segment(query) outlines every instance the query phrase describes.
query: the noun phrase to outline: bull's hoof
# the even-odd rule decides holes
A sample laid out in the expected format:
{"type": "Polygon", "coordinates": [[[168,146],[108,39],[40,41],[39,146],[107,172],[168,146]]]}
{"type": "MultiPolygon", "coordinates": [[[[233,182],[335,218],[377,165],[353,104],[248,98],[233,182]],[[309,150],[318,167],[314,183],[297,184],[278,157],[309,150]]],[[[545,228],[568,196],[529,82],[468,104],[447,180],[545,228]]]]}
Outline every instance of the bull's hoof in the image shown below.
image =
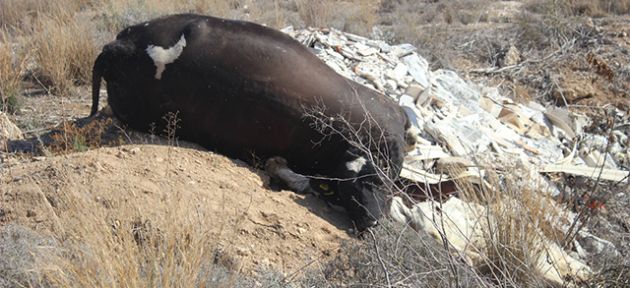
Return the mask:
{"type": "Polygon", "coordinates": [[[277,157],[272,157],[268,159],[265,163],[265,171],[270,175],[277,175],[279,170],[288,168],[288,164],[286,159],[282,158],[283,157],[275,156],[277,157]]]}
{"type": "Polygon", "coordinates": [[[351,233],[355,235],[358,239],[364,240],[368,239],[369,234],[371,234],[371,230],[375,229],[378,225],[378,220],[377,222],[376,220],[371,223],[365,223],[368,225],[362,225],[362,226],[351,229],[351,233]]]}

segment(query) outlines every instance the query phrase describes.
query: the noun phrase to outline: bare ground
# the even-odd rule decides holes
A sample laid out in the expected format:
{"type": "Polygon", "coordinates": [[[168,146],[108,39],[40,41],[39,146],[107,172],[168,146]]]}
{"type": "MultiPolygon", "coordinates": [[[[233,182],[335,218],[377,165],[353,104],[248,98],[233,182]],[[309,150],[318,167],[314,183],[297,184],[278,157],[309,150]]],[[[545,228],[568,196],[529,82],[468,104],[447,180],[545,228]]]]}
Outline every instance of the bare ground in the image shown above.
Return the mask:
{"type": "Polygon", "coordinates": [[[337,254],[341,242],[351,238],[345,231],[350,227],[345,217],[331,210],[318,199],[285,191],[275,192],[266,188],[267,177],[241,163],[210,152],[187,148],[152,145],[128,145],[111,148],[101,148],[82,153],[40,158],[31,163],[11,165],[1,171],[0,226],[9,223],[25,226],[42,234],[62,239],[81,229],[83,218],[102,217],[92,222],[114,227],[134,223],[148,223],[157,230],[170,229],[174,220],[187,222],[215,240],[227,267],[250,275],[258,269],[271,269],[287,275],[299,270],[305,264],[328,259],[337,254]]]}

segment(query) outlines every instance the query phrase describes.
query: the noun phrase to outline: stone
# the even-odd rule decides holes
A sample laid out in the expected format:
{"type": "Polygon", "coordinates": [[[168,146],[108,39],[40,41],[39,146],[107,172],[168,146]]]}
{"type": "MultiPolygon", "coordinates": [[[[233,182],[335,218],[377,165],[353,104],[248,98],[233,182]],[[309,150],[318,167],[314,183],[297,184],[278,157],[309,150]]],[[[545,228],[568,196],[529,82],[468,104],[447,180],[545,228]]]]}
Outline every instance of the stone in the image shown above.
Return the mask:
{"type": "Polygon", "coordinates": [[[421,86],[415,83],[410,83],[412,84],[409,84],[405,91],[405,94],[413,98],[414,102],[418,103],[417,102],[421,93],[426,89],[421,86]]]}
{"type": "Polygon", "coordinates": [[[503,58],[501,59],[500,64],[501,67],[511,66],[516,65],[521,62],[520,52],[514,45],[510,45],[503,58]]]}
{"type": "Polygon", "coordinates": [[[8,140],[18,140],[23,139],[23,134],[21,130],[13,123],[11,121],[6,114],[0,111],[0,150],[6,149],[6,145],[8,140]]]}
{"type": "Polygon", "coordinates": [[[426,89],[430,85],[429,67],[428,62],[424,59],[419,57],[417,54],[414,53],[404,57],[401,59],[404,64],[407,65],[409,73],[418,84],[422,87],[426,89]]]}

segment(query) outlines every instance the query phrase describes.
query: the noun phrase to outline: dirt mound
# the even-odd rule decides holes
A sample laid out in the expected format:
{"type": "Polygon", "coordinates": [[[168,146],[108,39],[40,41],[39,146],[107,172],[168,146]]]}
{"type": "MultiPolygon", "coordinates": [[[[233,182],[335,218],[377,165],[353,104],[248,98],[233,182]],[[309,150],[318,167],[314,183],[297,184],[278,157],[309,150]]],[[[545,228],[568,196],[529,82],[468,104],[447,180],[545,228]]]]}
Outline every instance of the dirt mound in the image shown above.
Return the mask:
{"type": "Polygon", "coordinates": [[[105,231],[97,237],[112,237],[108,233],[120,227],[147,228],[161,231],[188,224],[199,234],[213,238],[217,247],[208,247],[221,250],[223,258],[236,270],[248,273],[264,267],[286,274],[294,273],[310,261],[324,260],[337,254],[342,240],[351,238],[346,232],[350,225],[345,216],[330,209],[319,199],[286,191],[275,192],[268,189],[266,176],[241,163],[210,152],[186,148],[152,145],[131,145],[111,148],[102,148],[86,152],[38,159],[33,163],[15,164],[0,171],[0,208],[0,226],[10,223],[18,224],[59,239],[87,236],[72,231],[86,230],[86,225],[112,226],[92,232],[105,231]]]}

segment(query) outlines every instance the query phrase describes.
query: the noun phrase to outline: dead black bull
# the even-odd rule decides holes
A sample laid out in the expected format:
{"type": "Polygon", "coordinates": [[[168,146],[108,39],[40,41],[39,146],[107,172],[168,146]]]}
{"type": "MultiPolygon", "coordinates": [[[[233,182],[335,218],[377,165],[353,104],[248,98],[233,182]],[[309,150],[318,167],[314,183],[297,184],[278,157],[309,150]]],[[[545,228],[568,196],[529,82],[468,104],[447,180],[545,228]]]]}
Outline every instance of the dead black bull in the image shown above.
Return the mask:
{"type": "Polygon", "coordinates": [[[133,129],[144,131],[162,131],[168,126],[163,116],[176,112],[179,119],[176,137],[195,142],[220,153],[252,163],[252,155],[259,159],[281,156],[288,161],[290,169],[302,175],[321,175],[327,178],[353,180],[335,182],[340,202],[360,231],[372,225],[379,216],[371,214],[366,207],[374,206],[374,197],[364,197],[383,185],[382,177],[397,179],[402,165],[405,145],[405,130],[409,125],[407,117],[394,100],[339,75],[298,42],[281,32],[252,23],[190,14],[178,14],[156,19],[126,28],[117,35],[116,40],[106,45],[95,62],[93,74],[93,97],[92,116],[97,112],[101,77],[106,81],[108,102],[115,116],[133,129]]]}

